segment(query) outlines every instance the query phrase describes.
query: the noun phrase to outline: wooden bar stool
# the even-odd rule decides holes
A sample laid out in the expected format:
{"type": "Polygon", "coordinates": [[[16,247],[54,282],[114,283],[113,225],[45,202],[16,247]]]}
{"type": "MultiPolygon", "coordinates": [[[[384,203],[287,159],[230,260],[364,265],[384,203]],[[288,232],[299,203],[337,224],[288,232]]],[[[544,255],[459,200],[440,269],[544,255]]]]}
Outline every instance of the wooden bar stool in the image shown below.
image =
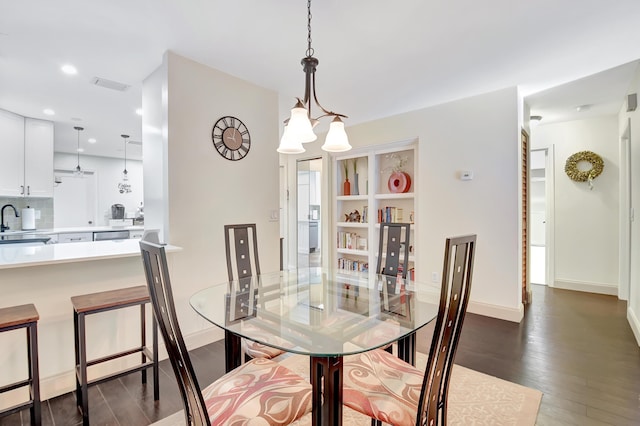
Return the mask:
{"type": "Polygon", "coordinates": [[[7,408],[0,412],[0,417],[15,413],[29,407],[30,413],[31,425],[41,425],[41,408],[39,382],[37,331],[37,322],[39,319],[39,315],[33,303],[17,306],[4,308],[0,309],[0,332],[25,328],[27,337],[28,379],[6,385],[0,388],[0,393],[2,393],[22,387],[29,386],[30,390],[30,399],[23,403],[7,408]]]}
{"type": "Polygon", "coordinates": [[[153,325],[152,352],[146,347],[145,305],[151,302],[146,285],[70,297],[74,310],[76,394],[77,405],[83,416],[83,425],[89,425],[88,400],[88,387],[138,371],[142,372],[142,384],[147,382],[146,369],[153,368],[154,391],[154,400],[159,400],[159,391],[158,340],[155,317],[152,316],[153,325]],[[121,352],[92,360],[87,360],[86,347],[86,336],[85,317],[89,315],[133,306],[140,305],[141,342],[140,346],[121,352]],[[91,380],[87,377],[87,367],[137,353],[141,352],[141,364],[91,380]]]}

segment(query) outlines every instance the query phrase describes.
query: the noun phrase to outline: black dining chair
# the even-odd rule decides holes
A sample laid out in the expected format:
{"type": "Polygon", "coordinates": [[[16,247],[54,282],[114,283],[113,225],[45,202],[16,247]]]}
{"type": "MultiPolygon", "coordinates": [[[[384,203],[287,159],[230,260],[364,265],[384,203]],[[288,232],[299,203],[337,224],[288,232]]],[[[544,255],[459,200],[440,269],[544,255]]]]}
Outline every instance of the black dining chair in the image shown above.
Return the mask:
{"type": "Polygon", "coordinates": [[[377,262],[376,273],[391,276],[396,276],[400,274],[403,279],[407,277],[408,270],[410,227],[410,223],[398,223],[384,222],[380,224],[380,229],[377,262]]]}
{"type": "Polygon", "coordinates": [[[183,339],[175,309],[164,246],[146,241],[140,241],[140,246],[149,294],[154,314],[163,337],[183,401],[186,425],[211,425],[244,424],[256,418],[261,424],[282,425],[290,424],[311,411],[312,386],[306,380],[276,362],[266,359],[254,359],[229,372],[201,391],[196,375],[183,339]]]}
{"type": "MultiPolygon", "coordinates": [[[[396,277],[400,276],[405,280],[408,274],[409,257],[410,223],[404,223],[382,222],[380,226],[376,273],[387,276],[385,285],[395,285],[396,277]]],[[[394,330],[386,331],[389,329],[396,329],[398,324],[392,323],[384,323],[372,329],[365,335],[360,338],[368,340],[372,338],[387,340],[387,335],[392,334],[396,334],[394,330]]],[[[399,348],[400,352],[407,351],[406,346],[413,344],[414,338],[412,337],[402,342],[399,348]]],[[[392,343],[381,348],[392,354],[393,348],[392,343]]]]}
{"type": "MultiPolygon", "coordinates": [[[[256,229],[256,224],[233,224],[224,226],[226,257],[229,281],[240,280],[255,276],[260,275],[260,269],[256,229]]],[[[284,352],[278,349],[245,339],[243,339],[242,345],[246,360],[257,358],[261,358],[272,359],[284,353],[284,352]]],[[[256,329],[251,330],[253,335],[263,332],[256,329]]],[[[277,342],[281,344],[286,344],[286,342],[277,342]]],[[[250,327],[248,324],[244,327],[250,327]]]]}
{"type": "Polygon", "coordinates": [[[372,425],[382,422],[396,426],[415,425],[446,425],[447,399],[450,376],[470,294],[476,239],[476,235],[446,238],[439,309],[426,367],[424,371],[418,369],[385,351],[379,349],[345,358],[343,400],[345,405],[372,418],[372,425]]]}

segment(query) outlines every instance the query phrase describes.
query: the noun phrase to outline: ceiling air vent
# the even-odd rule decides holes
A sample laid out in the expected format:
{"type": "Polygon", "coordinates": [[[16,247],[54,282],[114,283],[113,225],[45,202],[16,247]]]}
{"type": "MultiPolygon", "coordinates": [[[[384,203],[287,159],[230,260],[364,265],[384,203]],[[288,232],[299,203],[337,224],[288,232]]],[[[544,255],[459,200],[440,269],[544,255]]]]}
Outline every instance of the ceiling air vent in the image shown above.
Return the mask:
{"type": "Polygon", "coordinates": [[[132,86],[114,81],[98,77],[94,77],[92,80],[92,84],[102,87],[123,92],[129,89],[132,86]]]}

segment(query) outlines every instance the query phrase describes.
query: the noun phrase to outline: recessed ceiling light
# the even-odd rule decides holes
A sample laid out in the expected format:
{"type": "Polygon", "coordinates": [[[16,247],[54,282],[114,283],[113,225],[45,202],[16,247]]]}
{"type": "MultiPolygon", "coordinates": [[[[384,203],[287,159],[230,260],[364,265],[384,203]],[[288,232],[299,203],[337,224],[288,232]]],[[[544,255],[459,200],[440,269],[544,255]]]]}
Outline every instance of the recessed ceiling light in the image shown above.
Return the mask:
{"type": "Polygon", "coordinates": [[[77,148],[77,152],[81,153],[84,152],[84,148],[77,148]]]}
{"type": "Polygon", "coordinates": [[[45,115],[49,115],[50,116],[55,115],[55,111],[49,108],[47,108],[43,110],[43,112],[45,115]]]}
{"type": "Polygon", "coordinates": [[[581,105],[576,107],[576,111],[579,112],[583,112],[589,110],[591,107],[591,105],[587,104],[583,105],[581,105]]]}
{"type": "Polygon", "coordinates": [[[142,116],[143,112],[142,108],[137,108],[135,111],[136,114],[140,116],[142,116]]]}
{"type": "Polygon", "coordinates": [[[68,75],[76,75],[78,71],[77,70],[74,65],[68,64],[66,64],[62,66],[61,69],[63,72],[64,73],[68,75]]]}
{"type": "Polygon", "coordinates": [[[88,141],[89,143],[93,143],[92,144],[97,142],[98,141],[94,138],[89,138],[88,141]]]}
{"type": "Polygon", "coordinates": [[[74,121],[82,121],[82,118],[76,117],[71,117],[71,120],[74,121]]]}

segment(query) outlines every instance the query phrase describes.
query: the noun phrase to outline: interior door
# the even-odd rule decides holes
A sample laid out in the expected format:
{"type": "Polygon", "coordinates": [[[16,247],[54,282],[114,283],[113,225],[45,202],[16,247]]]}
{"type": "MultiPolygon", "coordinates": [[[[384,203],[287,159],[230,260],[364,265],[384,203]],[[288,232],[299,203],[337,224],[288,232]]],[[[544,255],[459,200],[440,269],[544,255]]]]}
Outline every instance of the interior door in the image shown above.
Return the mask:
{"type": "Polygon", "coordinates": [[[97,198],[96,175],[92,172],[85,172],[82,177],[75,176],[72,172],[56,170],[55,174],[54,195],[54,227],[57,228],[93,226],[96,222],[97,210],[97,198]]]}

